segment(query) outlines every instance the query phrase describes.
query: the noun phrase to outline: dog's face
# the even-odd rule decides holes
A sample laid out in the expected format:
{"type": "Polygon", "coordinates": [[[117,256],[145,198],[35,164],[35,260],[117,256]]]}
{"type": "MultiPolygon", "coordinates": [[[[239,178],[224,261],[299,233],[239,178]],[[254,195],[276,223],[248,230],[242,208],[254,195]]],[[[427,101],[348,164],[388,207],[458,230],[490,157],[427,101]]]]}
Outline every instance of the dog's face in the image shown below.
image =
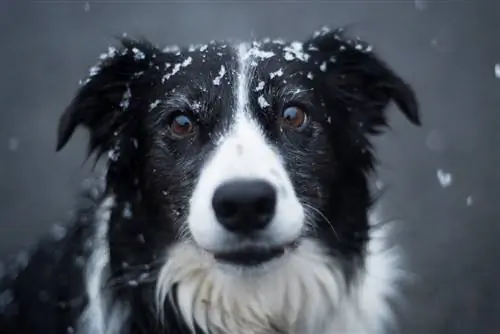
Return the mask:
{"type": "Polygon", "coordinates": [[[111,151],[107,186],[117,193],[137,194],[139,206],[147,209],[153,227],[143,226],[143,230],[167,231],[150,236],[158,252],[180,243],[189,243],[221,264],[239,267],[255,268],[292,255],[304,240],[314,240],[332,254],[347,259],[362,255],[368,235],[367,210],[371,203],[366,177],[373,167],[374,157],[368,136],[380,132],[386,124],[385,107],[393,100],[413,123],[419,123],[416,100],[410,88],[370,51],[370,47],[360,42],[345,39],[339,31],[323,31],[303,43],[266,40],[249,44],[228,44],[216,43],[183,49],[159,49],[147,43],[125,40],[122,50],[112,50],[83,86],[60,121],[58,148],[64,146],[77,126],[84,125],[91,130],[91,150],[111,151]]]}

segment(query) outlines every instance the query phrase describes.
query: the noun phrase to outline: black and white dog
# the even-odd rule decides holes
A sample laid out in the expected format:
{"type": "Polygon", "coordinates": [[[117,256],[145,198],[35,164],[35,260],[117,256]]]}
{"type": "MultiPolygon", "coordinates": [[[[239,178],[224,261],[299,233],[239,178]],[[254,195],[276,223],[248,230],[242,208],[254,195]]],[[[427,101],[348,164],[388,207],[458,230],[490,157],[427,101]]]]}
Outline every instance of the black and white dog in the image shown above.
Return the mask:
{"type": "Polygon", "coordinates": [[[420,124],[417,100],[411,88],[377,57],[366,43],[346,37],[341,30],[322,30],[302,43],[268,39],[251,43],[212,43],[184,48],[170,47],[163,50],[145,41],[124,39],[119,49],[110,48],[93,69],[59,122],[58,149],[63,148],[79,125],[90,131],[90,153],[109,155],[105,178],[94,180],[83,193],[74,221],[67,229],[58,229],[3,277],[0,293],[0,333],[5,334],[152,334],[156,333],[253,334],[351,334],[384,333],[392,322],[389,302],[400,274],[397,254],[384,244],[385,228],[375,226],[369,218],[373,201],[368,181],[376,161],[369,136],[381,133],[387,125],[385,109],[392,100],[413,124],[420,124]]]}

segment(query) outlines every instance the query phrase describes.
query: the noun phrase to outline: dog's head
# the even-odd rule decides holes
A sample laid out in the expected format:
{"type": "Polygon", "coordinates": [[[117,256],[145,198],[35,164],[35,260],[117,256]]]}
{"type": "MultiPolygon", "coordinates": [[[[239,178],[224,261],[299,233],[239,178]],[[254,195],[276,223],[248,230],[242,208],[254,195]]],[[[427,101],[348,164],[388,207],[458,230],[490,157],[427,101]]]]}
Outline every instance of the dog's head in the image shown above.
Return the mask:
{"type": "Polygon", "coordinates": [[[372,52],[369,46],[359,41],[346,39],[339,30],[321,32],[302,43],[265,40],[251,44],[234,44],[212,43],[184,49],[171,48],[162,50],[146,42],[125,39],[120,50],[110,50],[83,85],[60,120],[58,150],[64,146],[78,126],[83,125],[90,130],[90,151],[109,152],[108,188],[119,195],[125,193],[137,197],[125,199],[138,204],[134,209],[147,211],[155,231],[164,229],[170,233],[157,233],[154,244],[164,248],[179,243],[190,243],[220,263],[254,268],[294,252],[304,240],[312,239],[333,254],[346,259],[362,255],[368,235],[367,211],[371,203],[367,178],[375,163],[369,136],[380,133],[387,124],[386,108],[392,100],[413,124],[420,124],[417,101],[411,88],[372,52]]]}

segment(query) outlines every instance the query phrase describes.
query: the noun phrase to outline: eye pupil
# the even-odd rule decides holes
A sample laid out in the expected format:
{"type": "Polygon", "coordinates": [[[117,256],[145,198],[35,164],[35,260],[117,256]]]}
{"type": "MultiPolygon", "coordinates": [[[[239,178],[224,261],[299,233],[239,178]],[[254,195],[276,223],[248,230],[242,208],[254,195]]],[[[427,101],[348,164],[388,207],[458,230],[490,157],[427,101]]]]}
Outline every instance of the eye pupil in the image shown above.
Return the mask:
{"type": "Polygon", "coordinates": [[[282,120],[285,126],[292,128],[299,129],[303,127],[306,121],[306,114],[303,110],[298,107],[294,106],[290,106],[292,107],[287,107],[284,111],[282,115],[282,120]]]}

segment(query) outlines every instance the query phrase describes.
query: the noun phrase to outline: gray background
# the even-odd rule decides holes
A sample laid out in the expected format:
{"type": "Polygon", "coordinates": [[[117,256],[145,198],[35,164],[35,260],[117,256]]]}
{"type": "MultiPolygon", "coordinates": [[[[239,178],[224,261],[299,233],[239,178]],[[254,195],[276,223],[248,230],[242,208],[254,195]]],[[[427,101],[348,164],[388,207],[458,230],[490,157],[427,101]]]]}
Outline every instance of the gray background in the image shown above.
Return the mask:
{"type": "Polygon", "coordinates": [[[500,61],[500,0],[448,1],[240,1],[123,1],[93,2],[61,1],[30,2],[2,0],[0,6],[0,178],[0,259],[30,244],[55,222],[63,221],[72,205],[79,181],[89,172],[89,164],[84,165],[86,132],[80,130],[62,153],[55,154],[55,131],[58,117],[77,89],[77,83],[108,45],[115,43],[114,37],[124,32],[136,36],[143,35],[160,44],[198,43],[221,38],[279,37],[301,39],[324,24],[334,26],[355,23],[354,32],[373,43],[378,51],[403,76],[414,85],[422,104],[424,128],[412,128],[397,112],[391,111],[393,131],[376,140],[381,157],[380,178],[387,187],[384,201],[391,216],[400,220],[394,240],[407,252],[409,268],[416,273],[415,280],[404,290],[408,303],[397,306],[402,325],[401,332],[410,334],[455,333],[500,333],[500,229],[498,197],[500,152],[498,146],[500,80],[494,76],[494,64],[500,61]],[[438,168],[452,175],[452,184],[443,188],[437,177],[438,168]]]}

